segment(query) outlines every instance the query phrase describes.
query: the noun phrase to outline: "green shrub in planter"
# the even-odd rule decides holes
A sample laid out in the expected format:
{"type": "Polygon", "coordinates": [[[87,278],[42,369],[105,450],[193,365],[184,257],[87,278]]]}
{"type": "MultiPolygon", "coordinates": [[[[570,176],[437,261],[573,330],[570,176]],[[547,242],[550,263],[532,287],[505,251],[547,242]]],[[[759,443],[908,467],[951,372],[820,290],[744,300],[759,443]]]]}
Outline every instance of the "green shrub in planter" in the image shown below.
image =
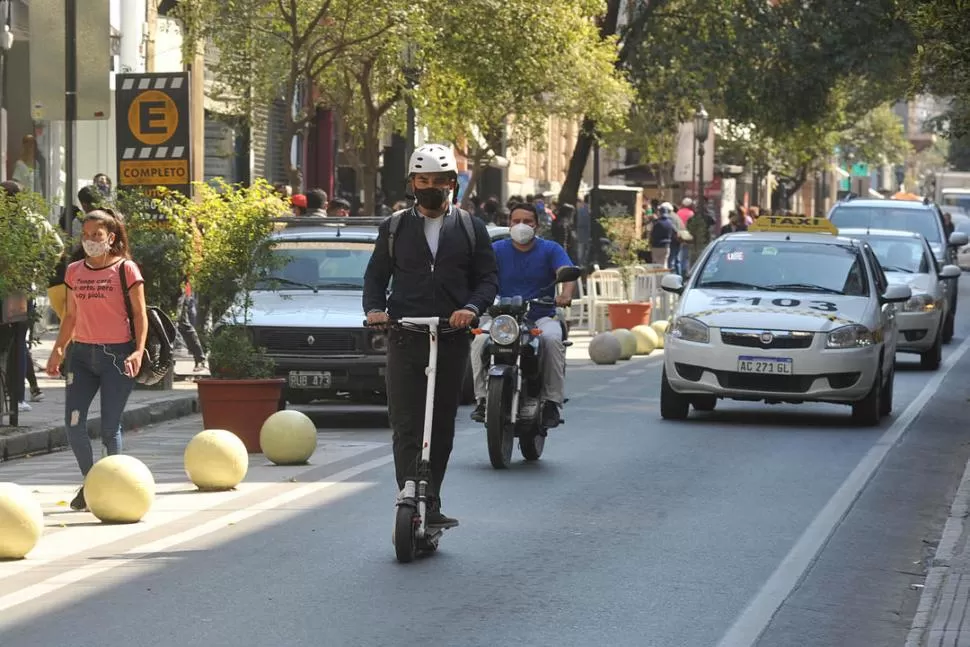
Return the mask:
{"type": "Polygon", "coordinates": [[[230,326],[219,327],[212,335],[209,353],[209,365],[210,373],[213,378],[238,380],[243,379],[263,379],[273,377],[275,365],[272,359],[265,355],[264,349],[256,348],[244,326],[230,326]]]}
{"type": "Polygon", "coordinates": [[[0,299],[7,295],[20,294],[32,297],[42,293],[46,288],[63,248],[63,244],[55,229],[40,215],[49,212],[49,208],[40,194],[22,190],[18,195],[11,197],[0,191],[0,271],[0,299]]]}

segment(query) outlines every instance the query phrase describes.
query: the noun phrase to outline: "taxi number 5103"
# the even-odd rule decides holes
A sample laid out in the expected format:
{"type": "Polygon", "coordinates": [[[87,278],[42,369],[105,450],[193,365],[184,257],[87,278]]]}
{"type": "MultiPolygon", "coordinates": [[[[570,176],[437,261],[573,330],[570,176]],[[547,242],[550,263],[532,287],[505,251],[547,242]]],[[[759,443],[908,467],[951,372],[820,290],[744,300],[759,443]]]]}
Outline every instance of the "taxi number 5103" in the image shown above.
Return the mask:
{"type": "MultiPolygon", "coordinates": [[[[797,299],[779,298],[773,299],[769,301],[760,297],[717,296],[712,300],[711,305],[717,306],[734,305],[740,303],[749,304],[755,306],[766,305],[770,305],[778,307],[790,307],[792,308],[801,306],[803,302],[797,299]]],[[[839,309],[836,304],[825,301],[808,301],[804,304],[809,308],[825,312],[835,312],[839,309]]]]}

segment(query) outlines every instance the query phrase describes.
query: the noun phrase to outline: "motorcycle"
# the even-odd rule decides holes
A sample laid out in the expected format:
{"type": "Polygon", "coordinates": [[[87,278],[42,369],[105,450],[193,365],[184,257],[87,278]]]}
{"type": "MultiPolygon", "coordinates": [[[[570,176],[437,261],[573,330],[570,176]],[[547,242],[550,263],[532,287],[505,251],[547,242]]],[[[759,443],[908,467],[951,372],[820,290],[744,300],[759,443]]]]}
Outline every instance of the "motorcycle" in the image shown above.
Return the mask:
{"type": "MultiPolygon", "coordinates": [[[[485,427],[490,462],[495,469],[506,469],[510,466],[514,440],[518,438],[522,457],[528,461],[538,460],[543,453],[547,430],[542,423],[542,403],[540,396],[542,385],[540,331],[525,318],[531,305],[556,305],[552,298],[523,299],[519,297],[505,297],[489,308],[488,313],[492,318],[487,330],[479,329],[476,334],[488,334],[483,354],[488,359],[486,413],[485,427]]],[[[556,284],[576,281],[581,275],[581,268],[573,266],[564,266],[557,270],[555,282],[543,289],[549,289],[556,284]]],[[[568,347],[568,326],[560,319],[563,330],[563,344],[568,347]]]]}

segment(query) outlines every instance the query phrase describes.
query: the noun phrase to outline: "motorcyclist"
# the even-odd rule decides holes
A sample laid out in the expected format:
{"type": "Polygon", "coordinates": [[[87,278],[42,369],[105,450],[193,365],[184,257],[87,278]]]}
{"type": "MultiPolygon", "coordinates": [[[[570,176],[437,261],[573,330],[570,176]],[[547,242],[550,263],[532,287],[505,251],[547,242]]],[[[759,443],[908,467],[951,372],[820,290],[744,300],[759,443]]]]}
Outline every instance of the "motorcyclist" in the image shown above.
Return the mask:
{"type": "MultiPolygon", "coordinates": [[[[510,239],[497,241],[493,245],[498,266],[499,296],[504,297],[520,296],[524,299],[554,296],[556,271],[561,267],[575,265],[560,244],[536,236],[536,230],[540,224],[538,210],[533,204],[522,203],[513,206],[510,212],[510,239]]],[[[555,307],[551,305],[532,304],[527,317],[540,329],[543,384],[540,398],[543,402],[542,423],[547,429],[560,425],[563,399],[566,361],[560,321],[555,318],[555,307]]],[[[477,405],[470,417],[477,422],[485,422],[486,400],[486,366],[483,352],[487,336],[481,333],[472,343],[472,367],[477,405]]],[[[569,282],[555,298],[556,305],[566,307],[570,305],[575,285],[569,282]]]]}
{"type": "MultiPolygon", "coordinates": [[[[457,164],[451,148],[431,143],[417,148],[410,158],[408,175],[417,204],[395,214],[380,225],[378,237],[364,276],[363,305],[368,325],[386,327],[389,318],[438,316],[450,320],[438,336],[438,356],[430,462],[430,491],[427,521],[429,526],[451,526],[458,523],[441,512],[440,497],[441,487],[453,444],[458,403],[469,354],[470,336],[466,329],[493,302],[497,288],[495,257],[485,223],[456,208],[447,198],[457,192],[457,164]],[[397,227],[392,235],[392,221],[397,227]]],[[[393,448],[398,489],[403,490],[406,481],[415,477],[422,446],[429,351],[428,332],[400,326],[388,332],[386,379],[389,417],[393,432],[393,448]]]]}

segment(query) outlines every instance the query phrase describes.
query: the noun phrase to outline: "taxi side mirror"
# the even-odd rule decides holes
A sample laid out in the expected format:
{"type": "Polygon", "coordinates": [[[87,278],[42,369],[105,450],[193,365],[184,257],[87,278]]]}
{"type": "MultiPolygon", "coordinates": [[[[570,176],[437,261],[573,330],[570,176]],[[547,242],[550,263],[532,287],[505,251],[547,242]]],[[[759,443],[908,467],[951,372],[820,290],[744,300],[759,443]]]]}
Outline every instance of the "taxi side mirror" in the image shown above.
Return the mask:
{"type": "Polygon", "coordinates": [[[962,274],[961,268],[955,265],[946,265],[941,268],[939,275],[939,279],[951,279],[960,277],[962,274]]]}
{"type": "Polygon", "coordinates": [[[664,275],[661,281],[661,287],[664,291],[679,294],[683,293],[684,287],[684,278],[677,274],[669,273],[664,275]]]}
{"type": "Polygon", "coordinates": [[[949,246],[956,247],[961,247],[970,243],[970,237],[967,233],[963,232],[952,232],[948,240],[949,246]]]}
{"type": "Polygon", "coordinates": [[[908,301],[912,296],[912,292],[910,286],[895,284],[889,286],[881,297],[881,301],[884,303],[899,303],[908,301]]]}

